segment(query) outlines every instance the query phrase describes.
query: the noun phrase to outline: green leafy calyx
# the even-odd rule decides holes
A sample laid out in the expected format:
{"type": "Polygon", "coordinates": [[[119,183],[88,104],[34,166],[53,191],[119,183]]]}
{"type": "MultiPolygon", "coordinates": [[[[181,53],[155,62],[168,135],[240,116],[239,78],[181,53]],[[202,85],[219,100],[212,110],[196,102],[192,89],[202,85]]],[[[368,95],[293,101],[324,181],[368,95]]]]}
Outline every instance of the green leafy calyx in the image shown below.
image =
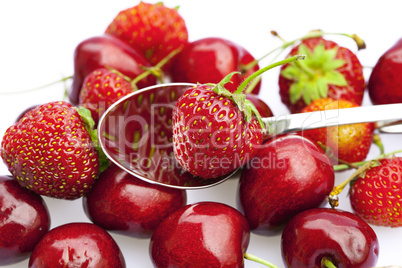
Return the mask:
{"type": "Polygon", "coordinates": [[[98,153],[98,157],[100,166],[99,169],[99,173],[100,173],[107,169],[109,162],[105,154],[102,150],[99,145],[97,134],[97,130],[95,127],[95,123],[91,115],[91,112],[87,109],[83,107],[76,107],[77,111],[85,127],[91,138],[92,142],[98,153]]]}
{"type": "Polygon", "coordinates": [[[250,122],[253,116],[255,116],[260,125],[260,126],[265,131],[265,125],[262,120],[260,115],[254,104],[250,101],[246,99],[246,95],[243,93],[232,93],[225,88],[225,84],[229,83],[234,74],[239,74],[239,72],[232,72],[225,77],[217,84],[208,84],[213,87],[213,91],[219,95],[226,97],[232,100],[236,104],[239,109],[244,115],[246,122],[250,122]]]}
{"type": "Polygon", "coordinates": [[[310,104],[314,99],[327,97],[329,85],[342,86],[348,86],[347,82],[344,76],[337,69],[341,67],[345,64],[345,61],[340,59],[336,59],[338,48],[325,49],[324,44],[320,43],[311,51],[308,47],[303,44],[299,45],[298,53],[306,56],[305,60],[291,62],[281,73],[282,76],[290,80],[294,81],[290,87],[290,91],[289,94],[291,103],[294,104],[302,98],[305,103],[310,104]]]}

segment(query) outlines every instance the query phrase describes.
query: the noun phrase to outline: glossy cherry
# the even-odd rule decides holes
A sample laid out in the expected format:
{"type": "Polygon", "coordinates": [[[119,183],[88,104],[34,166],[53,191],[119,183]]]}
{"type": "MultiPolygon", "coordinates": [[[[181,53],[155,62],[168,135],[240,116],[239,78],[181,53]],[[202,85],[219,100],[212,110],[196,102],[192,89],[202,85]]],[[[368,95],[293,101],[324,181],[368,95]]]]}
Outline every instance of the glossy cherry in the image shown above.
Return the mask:
{"type": "MultiPolygon", "coordinates": [[[[171,73],[173,82],[208,83],[218,83],[227,75],[232,72],[237,71],[241,73],[232,77],[232,83],[224,85],[229,91],[234,92],[244,79],[259,69],[258,63],[250,68],[245,66],[255,60],[254,58],[246,49],[235,43],[226,39],[215,37],[210,37],[201,39],[191,42],[185,46],[183,50],[178,54],[173,63],[173,67],[171,73]]],[[[258,83],[252,91],[253,95],[259,93],[261,83],[258,83]]]]}
{"type": "Polygon", "coordinates": [[[7,265],[19,262],[29,257],[29,255],[39,241],[46,233],[50,227],[50,216],[46,205],[42,197],[20,186],[18,182],[9,176],[0,176],[0,266],[7,265]]]}
{"type": "Polygon", "coordinates": [[[295,135],[289,135],[276,138],[264,144],[255,157],[249,161],[242,171],[238,191],[238,206],[247,219],[251,230],[255,233],[263,235],[275,234],[296,214],[308,209],[320,206],[326,199],[334,185],[334,172],[330,160],[323,150],[305,138],[295,135]]]}
{"type": "Polygon", "coordinates": [[[272,111],[266,102],[265,102],[255,94],[246,94],[246,99],[250,100],[254,105],[261,116],[262,117],[270,117],[274,116],[274,115],[272,111]]]}
{"type": "MultiPolygon", "coordinates": [[[[105,35],[88,38],[77,45],[74,52],[74,72],[72,85],[68,93],[69,99],[72,104],[77,105],[79,101],[79,95],[84,79],[88,74],[96,69],[103,67],[107,67],[115,69],[132,79],[144,72],[144,68],[150,68],[151,66],[145,58],[145,57],[122,41],[112,36],[105,34],[105,35]]],[[[152,75],[148,75],[148,76],[139,81],[137,85],[138,89],[156,84],[156,78],[152,75]]]]}
{"type": "Polygon", "coordinates": [[[108,169],[101,174],[97,182],[90,191],[83,199],[84,211],[91,221],[107,230],[134,237],[141,238],[149,238],[160,222],[170,214],[186,204],[187,199],[186,191],[148,183],[133,176],[115,165],[110,165],[108,169]]]}
{"type": "Polygon", "coordinates": [[[33,105],[28,107],[19,114],[16,119],[15,122],[17,122],[21,119],[22,119],[25,114],[30,111],[40,106],[39,104],[37,105],[33,105]]]}
{"type": "Polygon", "coordinates": [[[100,227],[92,223],[76,222],[74,223],[68,223],[51,229],[40,241],[34,249],[30,258],[28,267],[33,268],[76,267],[80,267],[95,268],[102,267],[119,268],[126,267],[124,258],[117,244],[110,234],[100,227]]]}
{"type": "Polygon", "coordinates": [[[379,243],[375,232],[369,225],[356,215],[350,212],[328,208],[317,208],[302,212],[291,219],[284,229],[281,240],[281,246],[283,262],[287,267],[310,268],[314,267],[321,268],[325,258],[338,268],[353,268],[374,267],[377,261],[379,252],[379,243]]]}
{"type": "Polygon", "coordinates": [[[370,98],[373,104],[377,104],[402,103],[402,75],[401,77],[402,69],[402,38],[401,38],[379,58],[372,71],[369,79],[368,86],[368,90],[370,98]]]}
{"type": "Polygon", "coordinates": [[[225,204],[213,202],[201,202],[194,204],[188,205],[178,210],[165,219],[158,227],[152,236],[150,244],[150,252],[153,263],[155,267],[243,267],[243,255],[248,246],[250,234],[247,222],[243,215],[235,209],[225,204]]]}

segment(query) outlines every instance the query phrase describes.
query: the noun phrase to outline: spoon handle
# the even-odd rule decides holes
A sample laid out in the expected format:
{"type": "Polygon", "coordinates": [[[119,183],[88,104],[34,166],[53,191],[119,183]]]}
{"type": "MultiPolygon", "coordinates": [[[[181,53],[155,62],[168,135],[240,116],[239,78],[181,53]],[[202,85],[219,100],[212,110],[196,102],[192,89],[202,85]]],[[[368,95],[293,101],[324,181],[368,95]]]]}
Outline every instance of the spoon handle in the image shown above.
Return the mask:
{"type": "Polygon", "coordinates": [[[375,105],[350,108],[338,109],[292,114],[275,117],[270,117],[262,119],[266,126],[269,136],[273,136],[289,132],[299,131],[319,128],[343,125],[358,123],[375,122],[390,122],[402,119],[402,103],[395,104],[375,105]]]}

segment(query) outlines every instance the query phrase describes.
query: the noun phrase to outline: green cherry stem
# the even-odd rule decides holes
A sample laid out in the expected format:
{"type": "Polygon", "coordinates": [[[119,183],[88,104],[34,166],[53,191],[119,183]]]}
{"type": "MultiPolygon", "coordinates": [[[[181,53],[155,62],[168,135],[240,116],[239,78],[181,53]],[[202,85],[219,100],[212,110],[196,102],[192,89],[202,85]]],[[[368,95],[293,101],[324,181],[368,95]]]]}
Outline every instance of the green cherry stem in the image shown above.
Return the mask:
{"type": "MultiPolygon", "coordinates": [[[[307,39],[312,38],[321,37],[325,35],[338,35],[345,36],[351,38],[355,41],[357,45],[359,50],[365,48],[366,46],[363,40],[355,34],[335,33],[328,32],[324,32],[320,30],[315,30],[317,31],[312,31],[303,36],[287,42],[285,42],[281,45],[272,50],[260,58],[251,62],[245,66],[245,69],[250,69],[256,65],[262,60],[267,57],[279,50],[284,50],[298,41],[307,39]]],[[[282,38],[279,39],[283,40],[282,38]]]]}
{"type": "Polygon", "coordinates": [[[35,88],[19,91],[7,92],[0,92],[0,95],[20,94],[31,92],[48,87],[62,82],[66,82],[67,80],[72,79],[72,76],[66,76],[68,77],[63,77],[62,79],[49,83],[45,85],[40,86],[35,88]]]}
{"type": "Polygon", "coordinates": [[[323,267],[332,268],[336,268],[338,267],[334,265],[331,259],[327,257],[323,257],[323,260],[322,258],[321,263],[323,267]]]}
{"type": "Polygon", "coordinates": [[[380,150],[380,154],[384,154],[384,146],[379,135],[377,134],[376,133],[373,137],[373,142],[380,150]]]}
{"type": "Polygon", "coordinates": [[[142,73],[136,77],[131,81],[133,88],[137,89],[136,85],[138,82],[146,77],[151,74],[155,75],[160,82],[162,82],[161,77],[163,72],[162,72],[161,68],[166,64],[175,56],[181,51],[181,48],[177,48],[179,49],[176,49],[171,52],[159,62],[154,66],[150,68],[145,68],[145,72],[142,73]]]}
{"type": "Polygon", "coordinates": [[[248,84],[263,73],[271,69],[288,63],[299,60],[302,60],[306,57],[303,55],[295,55],[297,56],[290,57],[280,61],[276,62],[265,67],[255,72],[245,79],[240,85],[236,91],[235,94],[241,94],[248,84]]]}
{"type": "Polygon", "coordinates": [[[244,257],[245,259],[253,261],[261,264],[271,268],[279,268],[279,267],[265,260],[253,255],[248,253],[244,253],[244,257]]]}
{"type": "MultiPolygon", "coordinates": [[[[376,158],[373,159],[375,160],[379,160],[387,157],[390,156],[394,155],[398,153],[402,153],[402,150],[398,150],[388,153],[381,154],[376,158]]],[[[333,165],[334,171],[340,171],[345,170],[350,168],[350,165],[348,164],[340,164],[338,165],[333,165]]],[[[370,161],[359,161],[361,162],[356,162],[352,163],[353,165],[358,167],[362,166],[368,162],[370,161]]]]}

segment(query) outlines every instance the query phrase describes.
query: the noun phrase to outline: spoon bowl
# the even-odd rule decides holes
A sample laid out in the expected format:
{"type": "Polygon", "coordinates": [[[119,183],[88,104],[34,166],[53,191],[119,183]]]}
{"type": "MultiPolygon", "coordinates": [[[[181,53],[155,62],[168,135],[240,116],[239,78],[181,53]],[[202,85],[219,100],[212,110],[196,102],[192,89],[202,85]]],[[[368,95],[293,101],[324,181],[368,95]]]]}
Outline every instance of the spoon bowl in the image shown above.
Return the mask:
{"type": "Polygon", "coordinates": [[[198,189],[215,185],[229,178],[235,171],[227,176],[211,179],[205,179],[194,176],[187,171],[183,170],[176,160],[173,152],[172,131],[172,113],[175,103],[185,90],[195,85],[188,83],[171,83],[152,86],[134,92],[124,97],[112,105],[104,114],[98,123],[98,137],[100,145],[108,158],[122,169],[135,176],[148,182],[181,189],[198,189]]]}

